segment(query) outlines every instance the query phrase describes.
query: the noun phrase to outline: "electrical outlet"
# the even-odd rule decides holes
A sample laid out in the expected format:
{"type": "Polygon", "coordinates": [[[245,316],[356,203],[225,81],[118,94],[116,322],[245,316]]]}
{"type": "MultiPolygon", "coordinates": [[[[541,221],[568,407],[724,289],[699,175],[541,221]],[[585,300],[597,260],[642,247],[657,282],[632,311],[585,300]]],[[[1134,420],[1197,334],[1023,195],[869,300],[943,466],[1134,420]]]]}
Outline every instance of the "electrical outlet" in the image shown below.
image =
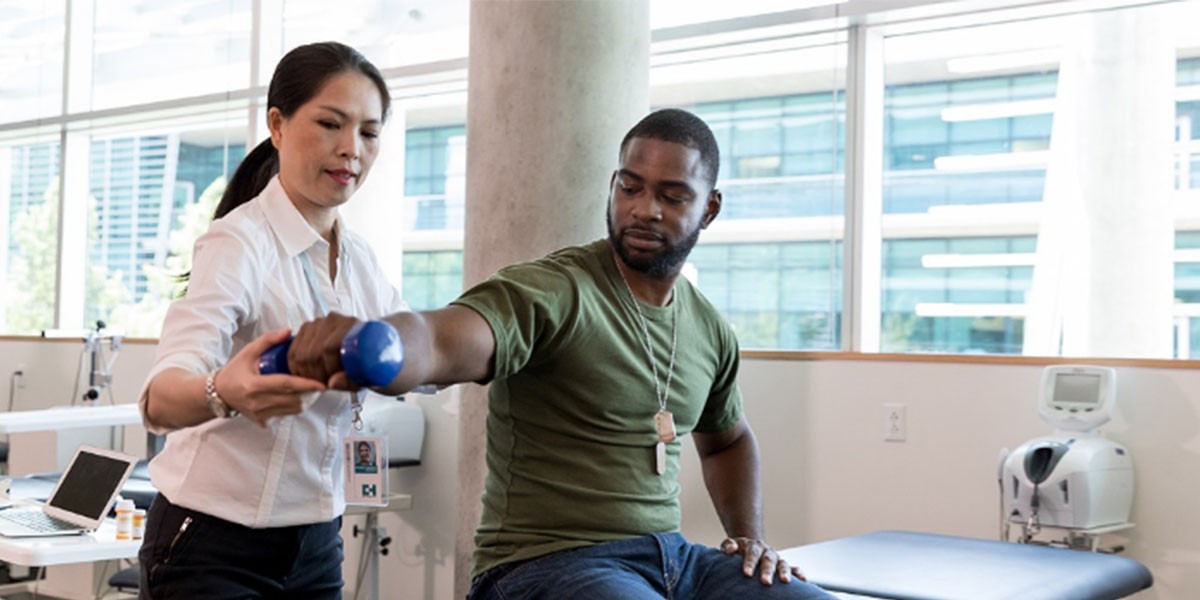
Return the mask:
{"type": "Polygon", "coordinates": [[[18,364],[16,369],[14,371],[13,375],[16,381],[16,387],[19,389],[25,389],[25,380],[26,364],[18,364]]]}
{"type": "Polygon", "coordinates": [[[906,412],[906,405],[898,403],[884,404],[884,440],[902,442],[906,440],[907,433],[906,412]]]}

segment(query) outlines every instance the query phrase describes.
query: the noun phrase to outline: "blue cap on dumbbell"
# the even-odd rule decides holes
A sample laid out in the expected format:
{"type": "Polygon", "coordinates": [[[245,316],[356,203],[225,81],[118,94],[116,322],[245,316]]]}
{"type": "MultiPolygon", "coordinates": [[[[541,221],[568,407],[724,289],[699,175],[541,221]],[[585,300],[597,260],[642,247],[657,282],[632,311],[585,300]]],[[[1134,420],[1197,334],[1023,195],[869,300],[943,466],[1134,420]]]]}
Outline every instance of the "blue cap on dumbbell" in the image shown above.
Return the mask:
{"type": "Polygon", "coordinates": [[[269,374],[290,374],[287,357],[292,338],[268,348],[261,356],[259,360],[259,372],[264,375],[269,374]]]}
{"type": "Polygon", "coordinates": [[[403,347],[399,336],[395,329],[387,322],[375,320],[357,323],[344,337],[340,350],[342,367],[351,381],[362,387],[376,387],[385,386],[393,381],[403,368],[403,347]]]}

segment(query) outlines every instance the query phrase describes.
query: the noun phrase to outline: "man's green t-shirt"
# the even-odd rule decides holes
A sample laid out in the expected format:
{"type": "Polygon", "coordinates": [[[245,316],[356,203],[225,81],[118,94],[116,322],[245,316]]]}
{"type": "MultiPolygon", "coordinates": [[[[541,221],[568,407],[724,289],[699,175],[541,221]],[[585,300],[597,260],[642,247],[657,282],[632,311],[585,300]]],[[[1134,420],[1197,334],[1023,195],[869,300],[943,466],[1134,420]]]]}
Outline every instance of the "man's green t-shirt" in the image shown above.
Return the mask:
{"type": "MultiPolygon", "coordinates": [[[[575,547],[662,532],[677,531],[680,524],[678,466],[681,438],[667,444],[667,467],[663,476],[656,473],[655,446],[658,440],[654,419],[659,407],[641,319],[615,265],[608,240],[603,239],[581,247],[565,248],[536,261],[507,267],[454,301],[474,309],[489,323],[496,340],[494,375],[490,384],[487,429],[487,471],[481,523],[477,531],[473,577],[497,565],[575,547]]],[[[660,388],[665,384],[672,347],[672,327],[678,310],[674,368],[667,403],[680,436],[692,432],[723,432],[735,425],[743,414],[736,380],[739,364],[737,341],[728,324],[685,278],[675,283],[672,303],[662,308],[639,303],[649,329],[660,388]]]]}

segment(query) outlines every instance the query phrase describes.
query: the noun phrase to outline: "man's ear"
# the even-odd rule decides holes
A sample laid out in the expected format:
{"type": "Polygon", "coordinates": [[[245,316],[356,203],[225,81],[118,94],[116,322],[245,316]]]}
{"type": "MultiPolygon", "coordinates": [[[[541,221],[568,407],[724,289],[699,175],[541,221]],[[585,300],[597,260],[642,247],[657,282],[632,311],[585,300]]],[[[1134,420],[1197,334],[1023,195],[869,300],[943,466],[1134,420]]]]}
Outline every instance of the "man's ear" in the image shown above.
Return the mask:
{"type": "Polygon", "coordinates": [[[723,199],[720,190],[714,188],[709,194],[707,202],[704,216],[701,223],[701,228],[707,228],[720,212],[723,199]]]}

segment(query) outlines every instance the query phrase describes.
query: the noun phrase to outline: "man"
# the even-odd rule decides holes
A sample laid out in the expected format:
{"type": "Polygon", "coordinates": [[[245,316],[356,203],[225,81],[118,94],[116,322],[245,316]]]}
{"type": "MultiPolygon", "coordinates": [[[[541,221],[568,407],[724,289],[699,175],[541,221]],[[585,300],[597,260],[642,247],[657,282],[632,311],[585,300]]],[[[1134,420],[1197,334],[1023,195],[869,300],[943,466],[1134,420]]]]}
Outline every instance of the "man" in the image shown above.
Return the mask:
{"type": "MultiPolygon", "coordinates": [[[[729,598],[748,593],[761,598],[830,598],[784,561],[763,539],[757,443],[744,417],[736,380],[740,358],[732,329],[680,272],[701,231],[717,217],[723,199],[715,187],[719,163],[717,145],[706,123],[686,111],[669,109],[654,112],[631,129],[620,146],[620,168],[612,174],[608,204],[608,239],[557,251],[539,260],[505,268],[443,309],[389,316],[405,344],[405,367],[385,393],[397,394],[423,383],[490,382],[486,481],[470,598],[729,598]],[[694,437],[708,490],[728,537],[718,549],[688,543],[681,535],[677,476],[682,434],[694,437]]],[[[292,344],[288,359],[294,373],[345,387],[336,349],[354,319],[333,315],[302,326],[292,344]]]]}
{"type": "Polygon", "coordinates": [[[355,465],[355,473],[376,473],[372,444],[366,441],[358,441],[356,447],[357,459],[355,465]]]}

